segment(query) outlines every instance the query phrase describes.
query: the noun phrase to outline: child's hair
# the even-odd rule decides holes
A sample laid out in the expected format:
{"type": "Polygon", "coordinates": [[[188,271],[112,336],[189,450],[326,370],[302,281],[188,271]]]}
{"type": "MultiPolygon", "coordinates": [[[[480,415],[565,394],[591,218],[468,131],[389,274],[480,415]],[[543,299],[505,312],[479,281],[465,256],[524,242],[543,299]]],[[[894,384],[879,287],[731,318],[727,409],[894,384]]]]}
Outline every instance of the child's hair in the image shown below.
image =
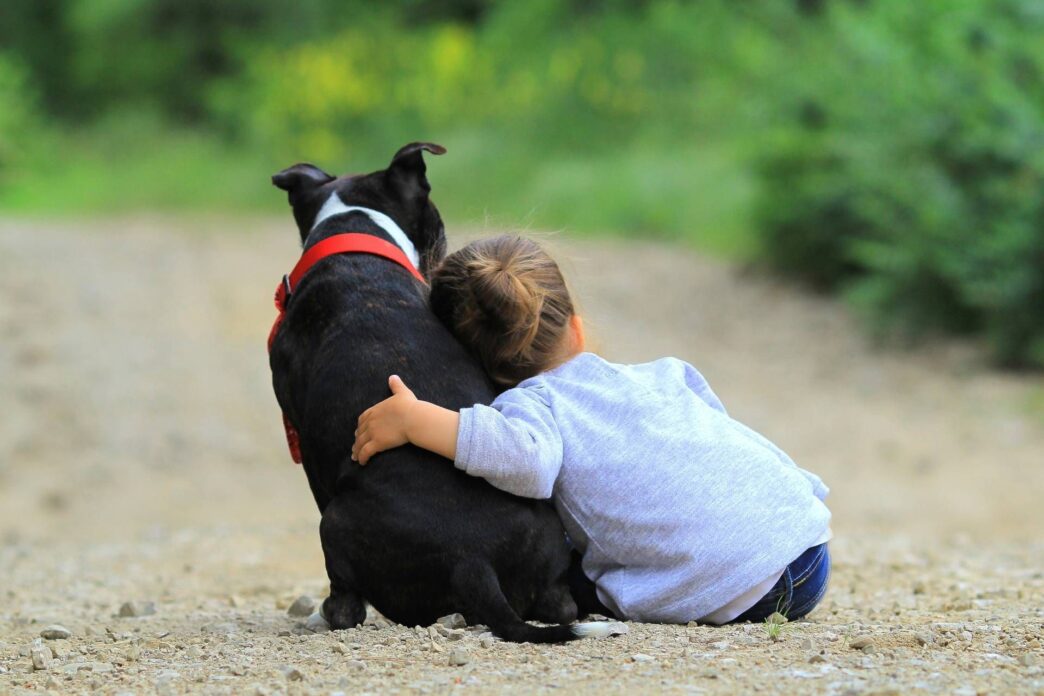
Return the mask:
{"type": "Polygon", "coordinates": [[[434,312],[465,346],[478,356],[491,378],[501,387],[509,387],[552,367],[568,356],[570,348],[565,339],[575,309],[558,265],[538,244],[528,239],[512,235],[503,235],[474,242],[447,257],[431,276],[431,305],[434,312]]]}

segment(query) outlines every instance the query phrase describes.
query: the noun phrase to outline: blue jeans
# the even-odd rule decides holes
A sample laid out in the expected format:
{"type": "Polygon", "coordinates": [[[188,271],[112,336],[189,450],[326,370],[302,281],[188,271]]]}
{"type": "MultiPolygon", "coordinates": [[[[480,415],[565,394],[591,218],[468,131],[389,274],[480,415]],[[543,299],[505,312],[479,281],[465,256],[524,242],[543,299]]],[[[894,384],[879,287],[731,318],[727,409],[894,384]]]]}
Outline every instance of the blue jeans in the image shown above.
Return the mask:
{"type": "Polygon", "coordinates": [[[830,573],[830,558],[827,543],[809,548],[786,568],[774,587],[757,603],[730,623],[749,622],[762,622],[777,611],[782,614],[789,620],[794,620],[805,616],[820,602],[826,591],[830,573]]]}

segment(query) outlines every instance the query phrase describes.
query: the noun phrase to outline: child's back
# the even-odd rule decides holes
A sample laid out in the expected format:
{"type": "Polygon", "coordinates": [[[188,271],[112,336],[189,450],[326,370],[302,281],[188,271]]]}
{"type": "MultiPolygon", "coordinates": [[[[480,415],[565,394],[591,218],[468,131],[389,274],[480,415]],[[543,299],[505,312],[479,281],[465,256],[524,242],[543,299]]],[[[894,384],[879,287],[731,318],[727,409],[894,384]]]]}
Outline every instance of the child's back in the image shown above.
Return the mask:
{"type": "Polygon", "coordinates": [[[687,363],[669,358],[634,366],[617,365],[583,352],[557,368],[527,380],[502,394],[492,405],[461,410],[456,465],[513,493],[533,497],[552,497],[575,545],[584,553],[583,570],[598,586],[601,600],[619,615],[646,621],[683,622],[704,617],[766,581],[773,582],[791,561],[829,536],[830,513],[821,501],[829,491],[819,478],[796,467],[786,455],[761,436],[729,417],[701,375],[687,363]]]}

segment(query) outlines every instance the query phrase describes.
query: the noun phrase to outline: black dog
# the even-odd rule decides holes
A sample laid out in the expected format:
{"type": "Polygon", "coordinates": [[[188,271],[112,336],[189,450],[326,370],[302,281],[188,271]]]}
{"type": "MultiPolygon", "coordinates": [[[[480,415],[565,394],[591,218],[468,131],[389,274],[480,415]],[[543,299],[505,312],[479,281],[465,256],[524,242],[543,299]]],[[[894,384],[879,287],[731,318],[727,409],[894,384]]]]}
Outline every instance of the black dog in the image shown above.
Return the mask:
{"type": "MultiPolygon", "coordinates": [[[[332,591],[321,612],[334,629],[356,626],[364,620],[366,600],[391,620],[408,625],[429,625],[442,615],[460,611],[469,623],[487,624],[498,637],[517,642],[556,642],[607,632],[606,624],[565,625],[577,618],[577,607],[568,588],[570,556],[563,530],[554,510],[544,502],[517,498],[463,473],[439,456],[409,445],[382,453],[366,468],[349,459],[356,422],[362,411],[388,396],[387,376],[400,374],[420,398],[454,409],[492,401],[495,393],[484,372],[429,310],[426,286],[390,260],[369,254],[341,254],[320,260],[291,291],[284,320],[273,336],[270,359],[276,396],[289,422],[298,430],[305,472],[322,516],[320,535],[332,591]],[[558,625],[537,628],[524,622],[534,620],[558,625]]],[[[365,233],[397,244],[425,275],[445,253],[444,225],[429,195],[422,150],[441,155],[443,147],[415,142],[400,149],[387,169],[369,174],[336,178],[309,164],[298,164],[272,176],[273,184],[287,192],[305,249],[341,232],[365,233]]]]}

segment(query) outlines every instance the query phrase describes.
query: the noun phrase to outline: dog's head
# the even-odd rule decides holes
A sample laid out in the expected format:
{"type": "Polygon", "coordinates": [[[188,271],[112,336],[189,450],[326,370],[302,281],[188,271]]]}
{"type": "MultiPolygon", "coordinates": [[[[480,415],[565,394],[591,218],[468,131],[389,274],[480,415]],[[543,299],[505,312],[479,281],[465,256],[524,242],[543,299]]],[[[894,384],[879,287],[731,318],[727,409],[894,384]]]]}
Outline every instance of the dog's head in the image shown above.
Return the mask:
{"type": "Polygon", "coordinates": [[[321,211],[347,206],[357,206],[372,209],[389,216],[404,232],[417,249],[420,259],[420,271],[426,275],[431,266],[439,261],[445,253],[446,244],[443,223],[436,207],[429,197],[430,185],[427,179],[423,151],[438,155],[446,151],[442,146],[431,143],[414,142],[400,148],[386,169],[367,174],[336,177],[311,164],[297,164],[273,175],[272,181],[275,186],[288,192],[288,199],[304,245],[321,211]]]}

